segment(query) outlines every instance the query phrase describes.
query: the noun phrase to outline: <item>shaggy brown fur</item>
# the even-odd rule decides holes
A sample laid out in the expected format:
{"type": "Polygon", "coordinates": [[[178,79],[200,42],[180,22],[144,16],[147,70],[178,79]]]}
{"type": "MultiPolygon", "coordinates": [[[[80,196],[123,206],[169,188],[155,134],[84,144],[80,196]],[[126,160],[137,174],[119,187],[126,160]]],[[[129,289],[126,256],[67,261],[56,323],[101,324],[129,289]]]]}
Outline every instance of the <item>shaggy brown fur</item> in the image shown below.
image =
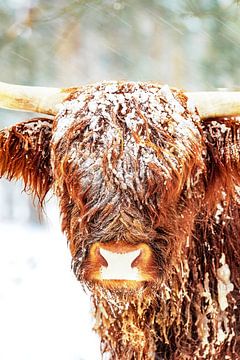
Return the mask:
{"type": "Polygon", "coordinates": [[[0,175],[6,176],[9,180],[22,178],[25,184],[25,190],[30,190],[39,198],[41,205],[53,182],[50,161],[50,150],[49,146],[52,135],[52,119],[35,118],[25,122],[21,123],[0,132],[0,175]]]}
{"type": "Polygon", "coordinates": [[[239,319],[240,295],[239,214],[240,158],[240,123],[235,119],[209,119],[203,123],[182,93],[150,84],[119,83],[114,84],[103,83],[88,87],[80,93],[76,92],[62,106],[52,128],[50,119],[34,119],[0,132],[0,175],[11,179],[23,177],[26,187],[30,187],[42,202],[46,193],[52,184],[60,200],[63,230],[67,235],[73,259],[73,267],[78,279],[91,290],[96,321],[95,330],[100,334],[102,352],[109,353],[112,359],[240,359],[240,326],[239,319]],[[134,244],[145,242],[152,249],[158,274],[154,283],[141,283],[137,289],[122,286],[117,289],[100,282],[89,282],[87,278],[87,259],[91,243],[119,241],[134,244]]]}

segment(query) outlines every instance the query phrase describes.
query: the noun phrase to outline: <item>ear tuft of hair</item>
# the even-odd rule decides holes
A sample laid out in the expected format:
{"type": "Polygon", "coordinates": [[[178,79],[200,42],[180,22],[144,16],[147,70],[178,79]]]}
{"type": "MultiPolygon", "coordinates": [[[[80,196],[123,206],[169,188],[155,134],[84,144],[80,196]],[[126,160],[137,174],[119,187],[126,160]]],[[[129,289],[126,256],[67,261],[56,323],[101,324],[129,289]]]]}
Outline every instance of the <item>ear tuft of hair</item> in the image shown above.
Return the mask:
{"type": "Polygon", "coordinates": [[[0,130],[0,177],[3,176],[10,180],[22,179],[25,186],[24,190],[29,191],[29,190],[39,199],[40,205],[42,205],[45,197],[51,186],[53,181],[50,160],[50,143],[52,135],[52,124],[53,120],[45,118],[35,118],[18,124],[6,129],[0,130]]]}

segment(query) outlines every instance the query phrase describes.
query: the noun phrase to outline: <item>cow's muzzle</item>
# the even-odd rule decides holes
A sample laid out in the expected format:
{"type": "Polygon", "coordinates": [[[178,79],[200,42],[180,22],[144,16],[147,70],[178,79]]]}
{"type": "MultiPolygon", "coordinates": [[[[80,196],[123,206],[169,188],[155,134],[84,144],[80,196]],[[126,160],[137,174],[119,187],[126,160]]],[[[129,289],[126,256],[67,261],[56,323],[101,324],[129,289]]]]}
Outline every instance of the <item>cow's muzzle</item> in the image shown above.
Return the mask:
{"type": "Polygon", "coordinates": [[[129,282],[155,281],[155,269],[152,251],[148,245],[144,243],[140,243],[136,245],[121,242],[101,243],[99,242],[92,245],[85,266],[85,278],[89,281],[100,281],[104,283],[118,281],[119,284],[129,282]]]}

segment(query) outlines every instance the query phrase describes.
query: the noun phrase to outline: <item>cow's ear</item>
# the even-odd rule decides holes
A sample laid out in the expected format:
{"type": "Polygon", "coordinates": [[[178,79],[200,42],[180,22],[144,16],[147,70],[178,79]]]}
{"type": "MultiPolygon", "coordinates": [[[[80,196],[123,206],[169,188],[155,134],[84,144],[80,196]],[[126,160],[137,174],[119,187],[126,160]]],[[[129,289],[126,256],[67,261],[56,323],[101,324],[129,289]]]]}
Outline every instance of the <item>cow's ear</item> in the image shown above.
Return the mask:
{"type": "Polygon", "coordinates": [[[43,118],[34,118],[28,121],[23,122],[6,129],[0,130],[0,177],[4,176],[10,180],[17,179],[23,179],[25,186],[25,190],[29,190],[38,197],[41,204],[52,184],[52,174],[50,160],[50,144],[52,133],[52,120],[43,118]]]}
{"type": "Polygon", "coordinates": [[[224,196],[227,197],[235,196],[237,187],[240,187],[240,119],[236,117],[229,118],[217,118],[204,120],[203,128],[206,146],[207,166],[207,178],[208,194],[215,203],[224,196]]]}

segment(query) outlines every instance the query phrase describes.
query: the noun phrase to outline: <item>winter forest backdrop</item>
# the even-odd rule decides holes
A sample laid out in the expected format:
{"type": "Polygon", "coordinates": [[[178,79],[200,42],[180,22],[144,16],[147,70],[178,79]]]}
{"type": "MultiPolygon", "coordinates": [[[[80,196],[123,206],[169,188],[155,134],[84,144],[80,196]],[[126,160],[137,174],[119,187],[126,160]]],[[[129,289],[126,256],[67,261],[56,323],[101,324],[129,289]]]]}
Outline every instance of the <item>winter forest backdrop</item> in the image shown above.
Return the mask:
{"type": "MultiPolygon", "coordinates": [[[[122,1],[108,0],[52,0],[0,0],[0,81],[19,84],[63,87],[110,79],[145,81],[153,80],[189,90],[210,90],[218,88],[240,89],[240,4],[232,0],[145,0],[122,1]]],[[[41,223],[30,198],[21,192],[22,184],[0,180],[0,360],[100,360],[98,340],[91,330],[89,299],[83,292],[71,272],[70,267],[71,262],[66,242],[60,231],[56,200],[50,195],[41,223]]],[[[0,128],[33,116],[33,114],[0,110],[0,128]]]]}

